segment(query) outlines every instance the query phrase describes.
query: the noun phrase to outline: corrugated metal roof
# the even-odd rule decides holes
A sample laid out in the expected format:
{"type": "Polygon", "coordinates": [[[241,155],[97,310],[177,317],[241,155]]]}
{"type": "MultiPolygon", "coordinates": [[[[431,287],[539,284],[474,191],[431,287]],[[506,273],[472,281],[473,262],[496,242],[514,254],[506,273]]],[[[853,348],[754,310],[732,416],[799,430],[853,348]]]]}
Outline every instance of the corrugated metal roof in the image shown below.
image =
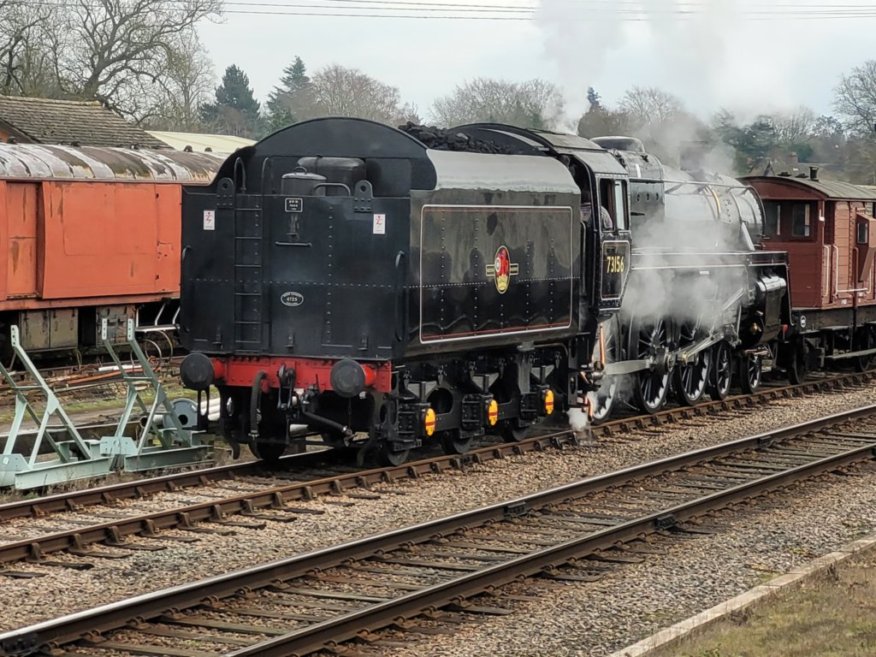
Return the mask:
{"type": "Polygon", "coordinates": [[[840,181],[814,180],[810,178],[800,178],[780,176],[746,176],[740,179],[750,183],[760,181],[808,188],[823,196],[827,199],[836,200],[853,200],[876,201],[876,188],[870,186],[856,185],[840,181]]]}
{"type": "Polygon", "coordinates": [[[0,96],[0,122],[8,127],[10,132],[21,141],[46,144],[70,144],[127,148],[135,146],[147,148],[163,148],[164,144],[96,101],[73,101],[20,97],[0,96]]]}
{"type": "Polygon", "coordinates": [[[207,153],[186,153],[169,149],[155,150],[139,150],[115,148],[55,146],[31,144],[0,144],[0,179],[41,179],[179,182],[210,182],[225,158],[207,153]]]}
{"type": "Polygon", "coordinates": [[[171,147],[181,151],[189,147],[195,152],[206,152],[208,148],[211,152],[229,154],[240,148],[254,144],[254,140],[236,136],[226,135],[179,132],[163,131],[146,131],[152,136],[171,147]]]}

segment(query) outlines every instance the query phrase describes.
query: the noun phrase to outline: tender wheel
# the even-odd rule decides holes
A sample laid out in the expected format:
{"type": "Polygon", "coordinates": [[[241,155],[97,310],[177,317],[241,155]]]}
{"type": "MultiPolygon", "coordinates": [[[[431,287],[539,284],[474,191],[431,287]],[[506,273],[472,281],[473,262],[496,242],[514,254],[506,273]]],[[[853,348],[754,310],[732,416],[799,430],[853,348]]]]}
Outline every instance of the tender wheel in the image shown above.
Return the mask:
{"type": "MultiPolygon", "coordinates": [[[[638,373],[635,388],[635,395],[638,406],[644,412],[651,414],[655,413],[661,409],[665,403],[669,389],[670,377],[670,370],[658,361],[651,369],[638,373]]],[[[668,326],[665,320],[661,319],[653,323],[644,323],[631,333],[631,347],[635,359],[659,358],[667,352],[669,339],[668,326]]]]}
{"type": "MultiPolygon", "coordinates": [[[[708,387],[711,361],[711,353],[710,349],[704,349],[696,354],[691,361],[684,365],[675,364],[673,379],[679,402],[691,406],[697,404],[702,398],[708,387]]],[[[681,328],[679,345],[681,349],[691,346],[700,340],[698,324],[686,324],[681,328]]]]}
{"type": "Polygon", "coordinates": [[[451,455],[454,454],[464,454],[470,450],[473,440],[472,438],[462,439],[459,430],[448,430],[439,432],[438,439],[445,454],[451,455]]]}
{"type": "Polygon", "coordinates": [[[383,443],[379,450],[379,460],[385,465],[394,466],[398,466],[404,463],[409,458],[410,450],[393,451],[387,443],[383,443]]]}
{"type": "Polygon", "coordinates": [[[732,357],[729,344],[725,341],[721,341],[712,347],[712,370],[710,378],[709,393],[713,400],[723,400],[728,396],[730,389],[732,377],[732,357]]]}
{"type": "Polygon", "coordinates": [[[504,425],[501,430],[501,434],[504,441],[509,443],[520,442],[531,436],[533,431],[533,426],[518,427],[512,419],[504,425]]]}
{"type": "Polygon", "coordinates": [[[250,449],[255,456],[269,465],[276,465],[285,452],[287,446],[280,443],[257,441],[250,443],[250,449]]]}
{"type": "Polygon", "coordinates": [[[762,379],[762,360],[760,356],[750,354],[746,354],[741,359],[739,364],[740,386],[745,394],[753,394],[760,386],[762,379]]]}
{"type": "MultiPolygon", "coordinates": [[[[866,326],[858,329],[857,338],[855,342],[855,350],[870,349],[876,347],[876,335],[873,334],[876,332],[876,327],[866,326]]],[[[859,356],[854,359],[854,367],[857,372],[864,372],[873,368],[876,363],[876,354],[868,354],[870,355],[859,356]]]]}

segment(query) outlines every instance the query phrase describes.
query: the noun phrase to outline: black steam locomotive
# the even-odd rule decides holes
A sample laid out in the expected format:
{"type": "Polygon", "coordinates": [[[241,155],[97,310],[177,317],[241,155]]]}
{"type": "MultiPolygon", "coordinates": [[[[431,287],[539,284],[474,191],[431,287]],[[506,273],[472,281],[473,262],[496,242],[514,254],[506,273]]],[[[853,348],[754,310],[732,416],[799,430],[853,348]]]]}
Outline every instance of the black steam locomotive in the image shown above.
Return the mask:
{"type": "MultiPolygon", "coordinates": [[[[584,405],[598,419],[607,415],[623,380],[633,379],[641,407],[653,412],[663,404],[672,385],[684,391],[684,370],[705,378],[702,389],[722,390],[712,356],[764,359],[764,345],[773,338],[784,288],[783,260],[747,248],[680,249],[631,244],[630,223],[674,230],[667,193],[678,184],[688,185],[692,197],[719,200],[721,184],[691,178],[679,184],[642,166],[656,163],[646,155],[574,136],[489,124],[467,125],[445,132],[409,127],[404,131],[360,119],[327,118],[295,124],[228,158],[210,188],[186,188],[183,199],[183,250],[180,325],[181,341],[190,352],[180,368],[184,384],[197,391],[220,390],[222,432],[232,444],[247,443],[264,459],[277,459],[294,439],[289,428],[302,425],[334,447],[361,443],[395,464],[426,441],[437,441],[449,452],[465,452],[473,439],[488,432],[518,441],[532,425],[584,405]],[[638,284],[662,280],[665,302],[655,314],[623,301],[628,278],[638,284]],[[712,296],[695,313],[672,301],[705,290],[712,296]]],[[[698,230],[730,231],[734,220],[697,213],[682,216],[698,230]]]]}
{"type": "Polygon", "coordinates": [[[385,459],[396,463],[426,440],[438,440],[449,451],[465,451],[473,438],[492,430],[516,440],[534,423],[573,404],[594,375],[591,359],[600,321],[619,309],[629,265],[628,174],[608,152],[583,138],[488,125],[469,126],[453,131],[458,137],[430,147],[405,132],[366,120],[330,118],[295,124],[228,158],[210,187],[185,189],[183,201],[183,249],[180,326],[182,344],[191,352],[180,369],[184,384],[201,392],[214,384],[221,394],[221,424],[228,440],[248,443],[265,459],[277,458],[289,444],[289,425],[304,424],[331,445],[346,445],[362,432],[385,459]],[[582,192],[609,215],[611,221],[582,221],[582,192]]]}
{"type": "Polygon", "coordinates": [[[653,413],[663,406],[671,392],[680,404],[694,405],[707,395],[714,399],[725,399],[735,378],[743,392],[751,393],[760,386],[763,374],[779,367],[779,351],[792,321],[787,253],[762,250],[763,205],[752,188],[726,176],[702,170],[693,156],[684,171],[666,166],[645,151],[640,140],[626,137],[603,137],[592,140],[612,153],[629,173],[632,241],[631,273],[621,312],[603,323],[606,365],[599,389],[590,394],[591,414],[596,421],[607,418],[617,401],[627,401],[643,412],[653,413]]]}

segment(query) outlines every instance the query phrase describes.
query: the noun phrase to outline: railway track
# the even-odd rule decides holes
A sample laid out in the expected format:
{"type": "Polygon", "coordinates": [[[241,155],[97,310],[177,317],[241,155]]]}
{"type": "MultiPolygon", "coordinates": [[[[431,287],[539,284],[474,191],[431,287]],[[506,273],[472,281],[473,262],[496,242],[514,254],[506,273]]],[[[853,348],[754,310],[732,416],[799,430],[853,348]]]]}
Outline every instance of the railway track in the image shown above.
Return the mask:
{"type": "Polygon", "coordinates": [[[690,523],[703,515],[785,487],[794,482],[876,457],[876,404],[864,408],[640,465],[512,500],[241,571],[107,605],[0,635],[3,655],[84,654],[78,650],[112,650],[119,654],[157,654],[185,657],[303,655],[323,650],[354,653],[356,648],[337,644],[370,638],[368,633],[387,627],[428,635],[430,621],[461,613],[505,614],[501,594],[478,597],[519,579],[539,575],[577,581],[595,577],[586,567],[593,560],[623,559],[616,546],[626,543],[635,554],[649,534],[698,530],[690,523]]]}
{"type": "MultiPolygon", "coordinates": [[[[269,472],[258,462],[229,465],[30,499],[0,505],[0,520],[32,518],[41,520],[52,514],[64,511],[88,513],[88,507],[151,496],[160,493],[173,493],[196,487],[212,486],[202,501],[132,514],[122,510],[122,518],[109,506],[108,512],[71,521],[66,529],[18,528],[20,538],[0,544],[0,565],[23,561],[75,567],[49,558],[55,553],[70,552],[82,557],[101,556],[91,548],[100,544],[123,550],[143,549],[130,546],[131,539],[159,536],[162,531],[178,529],[205,532],[198,524],[207,523],[234,526],[294,519],[293,513],[313,512],[286,508],[292,503],[369,487],[374,484],[418,477],[515,455],[579,444],[574,436],[564,430],[518,442],[486,445],[463,456],[438,455],[398,466],[363,470],[345,463],[343,455],[333,451],[313,452],[285,457],[283,470],[269,472]],[[229,491],[226,487],[241,487],[241,491],[229,491]]],[[[617,436],[619,431],[633,431],[680,419],[669,414],[684,412],[688,418],[704,417],[705,407],[692,409],[674,409],[656,417],[619,420],[596,428],[606,436],[617,436]]],[[[723,402],[710,412],[732,413],[734,406],[751,403],[748,397],[723,402]]],[[[762,393],[760,399],[787,396],[798,390],[782,388],[762,393]]]]}
{"type": "MultiPolygon", "coordinates": [[[[91,506],[108,504],[253,476],[261,476],[267,473],[265,465],[257,460],[180,472],[149,478],[135,478],[130,481],[90,488],[66,491],[47,496],[27,497],[0,505],[0,522],[19,518],[41,518],[51,514],[68,511],[78,511],[91,506]]],[[[337,476],[310,482],[309,491],[303,486],[282,491],[284,503],[325,493],[338,493],[383,481],[412,477],[449,468],[460,468],[469,464],[568,444],[575,441],[565,430],[508,444],[495,443],[475,449],[464,455],[436,455],[397,466],[365,470],[351,468],[337,476]]],[[[794,386],[765,387],[753,395],[733,396],[721,401],[710,401],[694,407],[678,407],[665,409],[655,414],[624,417],[591,427],[593,438],[612,439],[636,432],[756,407],[774,400],[791,398],[826,391],[837,391],[869,384],[876,376],[876,371],[829,377],[794,386]]],[[[336,468],[343,456],[328,450],[283,457],[279,468],[270,476],[279,476],[315,467],[336,468]]],[[[8,562],[0,550],[0,563],[8,562]]]]}

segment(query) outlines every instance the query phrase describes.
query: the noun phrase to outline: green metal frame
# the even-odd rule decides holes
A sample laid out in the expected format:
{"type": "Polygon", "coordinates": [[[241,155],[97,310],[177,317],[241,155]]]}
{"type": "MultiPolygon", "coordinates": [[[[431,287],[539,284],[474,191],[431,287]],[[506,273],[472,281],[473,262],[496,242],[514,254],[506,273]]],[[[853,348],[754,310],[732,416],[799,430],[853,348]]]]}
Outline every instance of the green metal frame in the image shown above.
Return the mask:
{"type": "Polygon", "coordinates": [[[116,365],[127,388],[125,406],[114,434],[101,440],[110,449],[124,449],[124,470],[137,471],[199,463],[207,459],[209,448],[200,444],[193,432],[182,427],[168,398],[163,384],[156,375],[149,360],[136,340],[134,321],[129,319],[127,323],[126,341],[142,372],[134,375],[125,368],[108,337],[107,319],[103,319],[101,325],[101,339],[106,350],[116,365]],[[129,449],[128,439],[123,434],[136,407],[147,417],[140,436],[133,450],[129,449]],[[137,386],[143,382],[154,390],[154,399],[148,407],[144,401],[137,386]],[[157,422],[159,408],[163,409],[162,422],[157,422]]]}
{"type": "Polygon", "coordinates": [[[57,396],[42,376],[21,345],[19,327],[14,325],[10,329],[10,339],[13,353],[33,382],[29,384],[19,384],[4,365],[0,362],[0,373],[15,394],[15,412],[0,462],[0,487],[31,488],[60,483],[74,479],[98,476],[109,472],[113,467],[113,456],[101,453],[99,441],[83,439],[73,422],[64,410],[57,396]],[[22,436],[22,424],[27,414],[37,425],[32,447],[21,449],[26,455],[13,451],[22,436]],[[56,441],[49,426],[49,420],[56,415],[70,440],[56,441]],[[41,413],[27,396],[31,391],[40,391],[45,398],[45,406],[41,413]],[[40,449],[45,441],[57,455],[56,459],[38,460],[40,449]]]}
{"type": "Polygon", "coordinates": [[[102,319],[100,339],[117,368],[127,389],[124,409],[112,435],[94,439],[84,439],[57,397],[21,345],[19,327],[11,326],[11,344],[13,352],[32,382],[25,384],[17,382],[10,371],[0,362],[0,374],[15,393],[15,413],[0,459],[0,487],[31,489],[87,478],[101,477],[118,470],[139,471],[202,463],[210,457],[210,447],[201,444],[192,431],[182,427],[167,396],[165,388],[136,340],[134,322],[128,319],[126,335],[127,345],[141,371],[135,374],[126,368],[108,337],[107,319],[102,319]],[[123,435],[137,407],[145,414],[146,421],[138,440],[123,435]],[[27,395],[37,390],[45,398],[45,406],[41,412],[27,395]],[[139,389],[143,384],[154,391],[154,400],[148,405],[144,402],[139,389]],[[51,448],[56,458],[38,458],[44,443],[51,448]],[[23,430],[23,423],[28,415],[38,427],[35,431],[23,430]],[[21,445],[23,436],[34,436],[32,446],[21,445]],[[61,426],[49,426],[52,417],[58,417],[61,426]],[[52,434],[64,432],[66,440],[57,440],[52,434]]]}

